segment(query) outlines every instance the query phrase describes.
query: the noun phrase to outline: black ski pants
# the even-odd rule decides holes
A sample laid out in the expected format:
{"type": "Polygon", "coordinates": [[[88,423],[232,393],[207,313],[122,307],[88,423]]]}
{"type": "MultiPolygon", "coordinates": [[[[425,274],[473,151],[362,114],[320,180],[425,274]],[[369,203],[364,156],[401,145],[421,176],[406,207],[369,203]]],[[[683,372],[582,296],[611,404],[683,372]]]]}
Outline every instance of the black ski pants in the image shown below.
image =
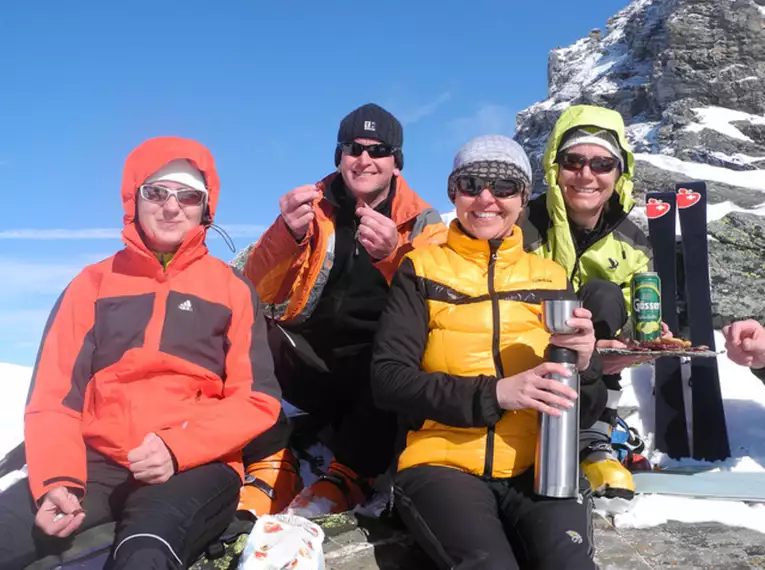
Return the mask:
{"type": "Polygon", "coordinates": [[[550,499],[533,494],[533,468],[514,478],[486,480],[452,468],[426,465],[405,469],[397,475],[394,491],[396,508],[403,521],[429,556],[443,569],[466,570],[516,570],[520,568],[539,570],[595,570],[589,485],[584,477],[580,478],[580,497],[573,499],[550,499]]]}
{"type": "MultiPolygon", "coordinates": [[[[384,473],[393,462],[398,428],[396,414],[377,409],[372,398],[370,381],[372,344],[345,356],[335,357],[329,362],[317,355],[306,339],[297,333],[288,332],[269,320],[268,340],[274,359],[275,373],[282,389],[283,399],[311,416],[313,426],[332,426],[333,432],[330,446],[336,460],[350,468],[363,477],[372,478],[384,473]]],[[[293,427],[283,411],[276,424],[245,447],[243,451],[245,466],[270,455],[290,445],[293,427]]]]}
{"type": "MultiPolygon", "coordinates": [[[[82,502],[86,514],[80,532],[107,522],[117,521],[113,551],[106,568],[113,570],[131,569],[164,570],[186,568],[193,557],[201,553],[206,545],[222,533],[234,517],[241,481],[239,475],[225,463],[211,463],[176,474],[163,484],[147,485],[136,481],[127,469],[98,453],[88,449],[88,475],[87,492],[82,502]]],[[[18,570],[44,556],[63,552],[71,545],[73,537],[62,539],[45,535],[34,524],[36,510],[27,480],[21,480],[0,495],[0,570],[18,570]]]]}

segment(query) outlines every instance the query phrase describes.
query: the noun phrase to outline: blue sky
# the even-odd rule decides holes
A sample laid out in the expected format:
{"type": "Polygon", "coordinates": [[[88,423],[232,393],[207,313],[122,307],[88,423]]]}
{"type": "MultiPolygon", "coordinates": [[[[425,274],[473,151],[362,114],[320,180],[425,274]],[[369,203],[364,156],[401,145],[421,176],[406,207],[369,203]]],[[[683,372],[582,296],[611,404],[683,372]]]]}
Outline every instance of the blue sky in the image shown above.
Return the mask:
{"type": "MultiPolygon", "coordinates": [[[[0,216],[0,362],[32,365],[48,311],[70,279],[83,267],[120,249],[121,206],[119,192],[123,161],[134,146],[155,135],[194,137],[213,151],[223,184],[216,223],[230,230],[238,249],[246,245],[278,214],[278,197],[293,187],[318,180],[334,168],[332,160],[338,123],[348,111],[371,100],[389,109],[404,123],[406,164],[403,173],[410,185],[440,211],[450,209],[444,186],[454,151],[472,136],[494,132],[513,134],[516,113],[547,96],[547,52],[584,36],[629,3],[625,0],[604,0],[575,4],[562,0],[548,0],[544,3],[477,0],[470,2],[321,2],[191,1],[133,0],[119,3],[90,0],[73,2],[8,0],[0,15],[0,184],[4,203],[0,216]]],[[[227,261],[232,256],[215,234],[207,241],[213,253],[227,261]]]]}

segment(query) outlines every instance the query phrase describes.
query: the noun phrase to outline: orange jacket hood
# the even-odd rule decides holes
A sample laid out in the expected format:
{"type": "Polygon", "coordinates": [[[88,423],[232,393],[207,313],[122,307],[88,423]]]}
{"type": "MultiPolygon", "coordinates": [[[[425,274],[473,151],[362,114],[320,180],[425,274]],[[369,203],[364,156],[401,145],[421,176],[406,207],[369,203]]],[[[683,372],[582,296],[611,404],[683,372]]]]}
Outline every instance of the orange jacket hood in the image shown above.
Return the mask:
{"type": "Polygon", "coordinates": [[[138,146],[131,152],[126,161],[123,174],[121,196],[125,212],[123,221],[126,226],[135,222],[136,198],[138,187],[151,175],[169,162],[179,159],[187,159],[203,173],[209,194],[209,201],[208,206],[211,219],[214,217],[220,190],[220,183],[212,155],[206,147],[193,140],[175,137],[156,137],[148,140],[138,146]]]}

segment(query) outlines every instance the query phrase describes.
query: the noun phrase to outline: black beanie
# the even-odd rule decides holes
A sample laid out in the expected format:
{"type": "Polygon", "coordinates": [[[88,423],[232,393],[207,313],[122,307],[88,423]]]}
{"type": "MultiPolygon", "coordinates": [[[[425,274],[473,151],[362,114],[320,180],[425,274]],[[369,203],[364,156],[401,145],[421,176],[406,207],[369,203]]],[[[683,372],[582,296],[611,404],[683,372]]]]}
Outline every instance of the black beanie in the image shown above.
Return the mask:
{"type": "MultiPolygon", "coordinates": [[[[341,121],[338,131],[337,143],[351,142],[357,138],[362,138],[378,140],[396,149],[394,155],[397,169],[403,168],[403,155],[402,151],[403,139],[403,129],[401,123],[390,113],[381,107],[373,103],[369,103],[356,109],[350,113],[341,121]]],[[[339,165],[341,153],[339,147],[335,154],[335,166],[339,165]]]]}

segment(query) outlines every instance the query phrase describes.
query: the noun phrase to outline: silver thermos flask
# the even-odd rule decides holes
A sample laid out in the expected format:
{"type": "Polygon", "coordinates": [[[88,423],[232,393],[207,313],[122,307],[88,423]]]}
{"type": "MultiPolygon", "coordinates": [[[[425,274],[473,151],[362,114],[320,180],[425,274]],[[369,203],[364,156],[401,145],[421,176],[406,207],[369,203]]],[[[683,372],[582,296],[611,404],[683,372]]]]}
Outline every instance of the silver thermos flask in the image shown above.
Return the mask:
{"type": "MultiPolygon", "coordinates": [[[[578,496],[579,464],[579,400],[577,399],[572,407],[561,409],[561,415],[556,417],[543,413],[539,413],[539,430],[536,454],[534,488],[536,494],[556,498],[570,498],[578,496]]],[[[550,333],[570,334],[577,331],[564,323],[573,316],[573,310],[582,305],[579,300],[558,299],[542,301],[542,319],[546,329],[550,333]]],[[[577,355],[575,351],[550,344],[545,349],[545,361],[561,364],[570,370],[571,374],[567,379],[557,374],[552,374],[547,377],[564,383],[580,394],[580,383],[577,365],[577,355]]]]}

